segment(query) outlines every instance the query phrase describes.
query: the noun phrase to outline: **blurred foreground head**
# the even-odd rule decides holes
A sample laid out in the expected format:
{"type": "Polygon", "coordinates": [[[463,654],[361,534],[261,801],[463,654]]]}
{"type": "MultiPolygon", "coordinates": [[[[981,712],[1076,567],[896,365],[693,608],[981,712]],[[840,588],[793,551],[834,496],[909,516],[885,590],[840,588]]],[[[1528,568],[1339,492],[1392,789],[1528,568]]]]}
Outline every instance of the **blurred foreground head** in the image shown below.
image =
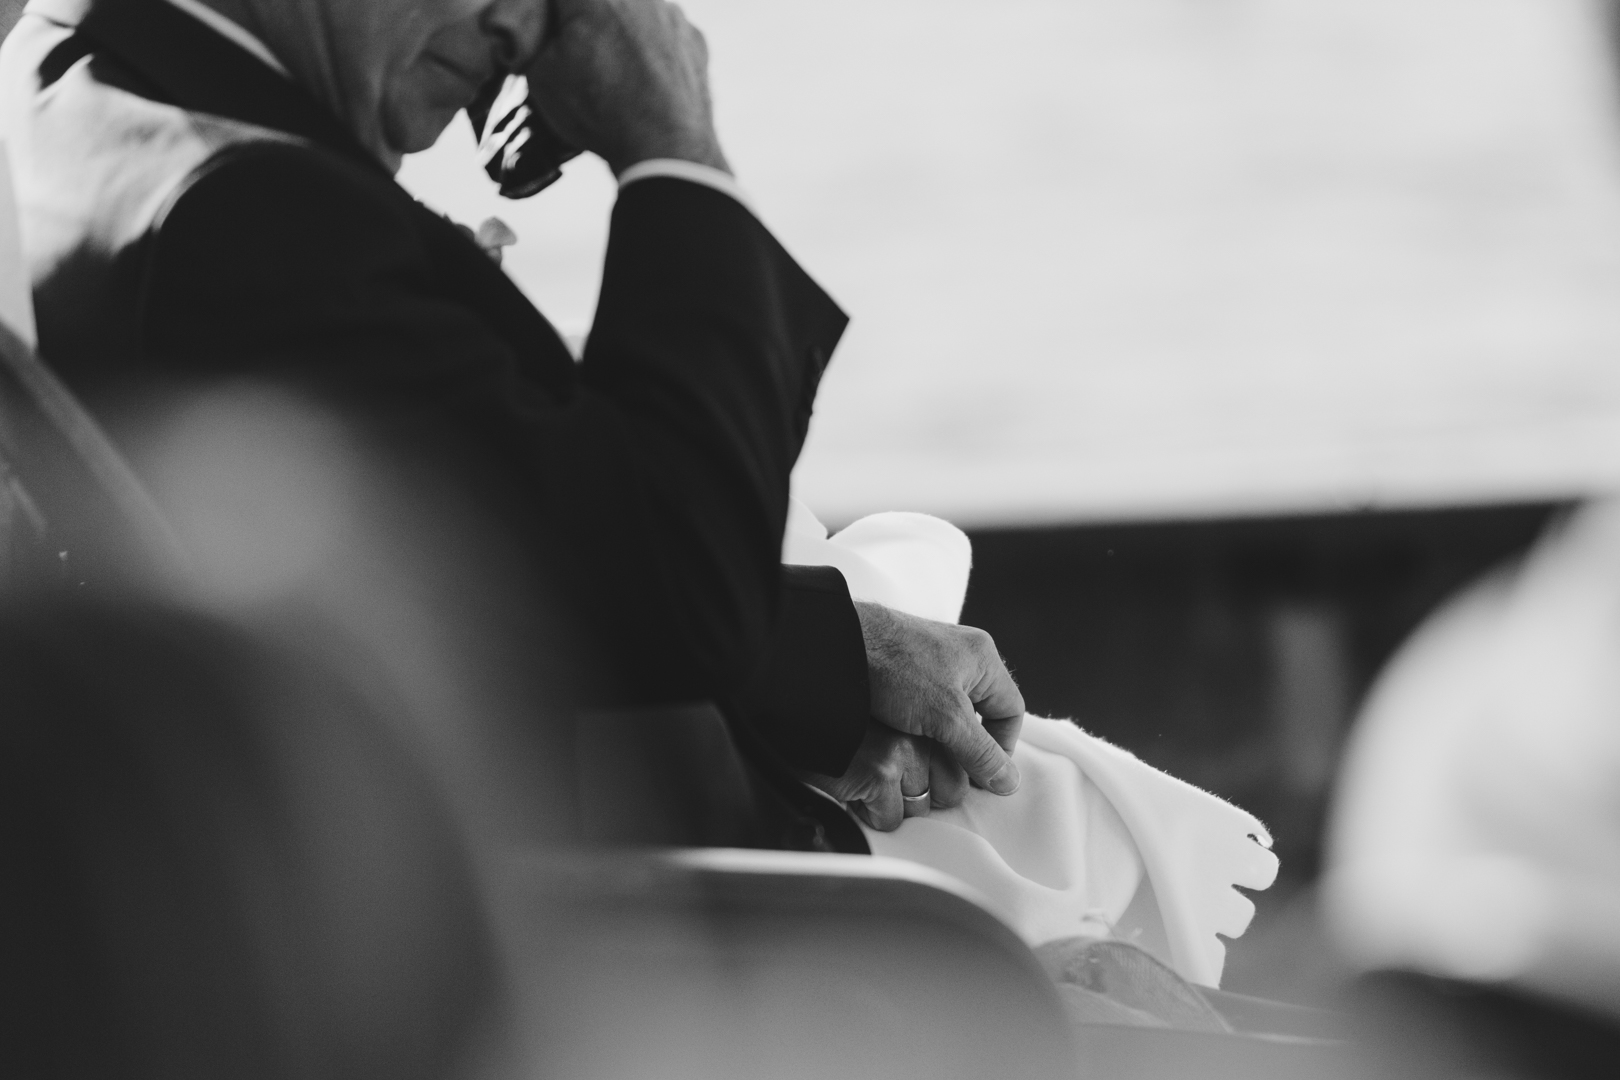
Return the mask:
{"type": "Polygon", "coordinates": [[[0,861],[0,1057],[0,1074],[13,1077],[436,1077],[463,1075],[486,1033],[495,978],[483,917],[459,835],[431,784],[351,685],[309,658],[262,645],[207,618],[143,604],[38,600],[0,618],[0,861]]]}
{"type": "MultiPolygon", "coordinates": [[[[174,395],[131,423],[141,466],[179,554],[160,575],[132,550],[66,533],[68,576],[26,577],[0,593],[0,1028],[0,1076],[442,1077],[468,1075],[499,1051],[499,983],[468,836],[554,837],[569,787],[544,781],[555,672],[542,613],[493,526],[445,471],[354,424],[291,393],[263,386],[228,385],[174,395]]],[[[63,486],[41,500],[50,520],[71,522],[76,489],[63,486]]]]}
{"type": "Polygon", "coordinates": [[[255,639],[316,658],[362,692],[373,710],[429,768],[474,832],[525,841],[554,839],[571,832],[572,790],[556,721],[565,714],[574,658],[526,552],[500,518],[499,507],[521,505],[496,470],[462,445],[391,427],[357,410],[336,408],[282,385],[251,380],[166,389],[124,409],[117,422],[149,509],[145,534],[136,535],[115,512],[85,513],[83,507],[110,503],[88,484],[44,485],[35,492],[56,532],[44,553],[53,571],[61,547],[66,573],[34,573],[46,594],[67,590],[201,611],[255,639]]]}
{"type": "MultiPolygon", "coordinates": [[[[1566,1059],[1600,1044],[1620,1053],[1620,503],[1591,505],[1544,539],[1521,568],[1486,579],[1442,609],[1404,648],[1371,694],[1346,757],[1331,838],[1330,867],[1324,882],[1325,912],[1347,958],[1358,972],[1408,974],[1398,998],[1427,997],[1436,1021],[1426,1075],[1476,1074],[1485,1062],[1495,1075],[1609,1075],[1612,1055],[1589,1074],[1566,1059]],[[1501,1039],[1501,1056],[1452,1058],[1442,1030],[1454,1025],[1476,1049],[1501,1039]]],[[[1418,1010],[1409,1002],[1394,1010],[1411,1018],[1418,1010]]]]}

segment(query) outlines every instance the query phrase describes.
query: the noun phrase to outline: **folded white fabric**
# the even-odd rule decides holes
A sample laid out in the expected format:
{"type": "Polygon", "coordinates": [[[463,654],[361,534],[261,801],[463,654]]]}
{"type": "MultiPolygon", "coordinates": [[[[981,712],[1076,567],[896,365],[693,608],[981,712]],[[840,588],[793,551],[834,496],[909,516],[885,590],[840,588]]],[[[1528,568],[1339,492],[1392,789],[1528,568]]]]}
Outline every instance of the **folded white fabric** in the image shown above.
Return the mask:
{"type": "Polygon", "coordinates": [[[961,530],[941,519],[926,514],[903,512],[878,513],[860,519],[833,536],[806,505],[792,498],[784,542],[783,563],[836,566],[842,573],[854,599],[876,602],[921,617],[953,623],[959,619],[965,599],[972,558],[970,541],[961,530]]]}
{"type": "MultiPolygon", "coordinates": [[[[1218,935],[1238,937],[1246,930],[1255,909],[1233,886],[1264,890],[1274,881],[1278,868],[1269,833],[1254,816],[1183,782],[1065,721],[1028,716],[1014,757],[1023,780],[1019,792],[1005,798],[974,788],[961,806],[907,820],[892,834],[866,830],[874,853],[912,860],[951,875],[966,884],[1031,945],[1070,936],[1117,936],[1136,941],[1191,982],[1218,987],[1226,953],[1218,935]]],[[[971,567],[971,546],[965,534],[948,523],[924,514],[890,513],[864,518],[831,537],[809,509],[794,501],[784,544],[785,563],[838,566],[855,596],[927,618],[955,623],[960,617],[971,567]]]]}
{"type": "Polygon", "coordinates": [[[1143,878],[1143,861],[1128,827],[1105,794],[1057,744],[1066,725],[1085,740],[1079,730],[1057,721],[1028,716],[1025,732],[1013,754],[1023,780],[1019,792],[1007,798],[974,788],[958,808],[935,808],[928,816],[908,819],[893,833],[865,830],[874,854],[910,859],[950,874],[977,891],[991,908],[1031,945],[1073,936],[1107,937],[1116,932],[1143,878]]]}

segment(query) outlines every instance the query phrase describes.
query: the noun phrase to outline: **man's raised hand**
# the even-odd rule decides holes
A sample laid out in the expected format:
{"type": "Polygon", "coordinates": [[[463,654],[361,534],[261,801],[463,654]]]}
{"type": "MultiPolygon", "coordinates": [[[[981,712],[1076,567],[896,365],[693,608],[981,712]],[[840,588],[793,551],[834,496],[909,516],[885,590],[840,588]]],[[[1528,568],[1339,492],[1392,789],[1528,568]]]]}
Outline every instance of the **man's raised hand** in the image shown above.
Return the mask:
{"type": "Polygon", "coordinates": [[[686,20],[679,7],[664,0],[552,0],[547,40],[526,71],[533,104],[556,133],[573,145],[598,154],[617,175],[638,162],[655,158],[675,158],[730,171],[714,129],[707,78],[707,47],[701,33],[686,20]]]}

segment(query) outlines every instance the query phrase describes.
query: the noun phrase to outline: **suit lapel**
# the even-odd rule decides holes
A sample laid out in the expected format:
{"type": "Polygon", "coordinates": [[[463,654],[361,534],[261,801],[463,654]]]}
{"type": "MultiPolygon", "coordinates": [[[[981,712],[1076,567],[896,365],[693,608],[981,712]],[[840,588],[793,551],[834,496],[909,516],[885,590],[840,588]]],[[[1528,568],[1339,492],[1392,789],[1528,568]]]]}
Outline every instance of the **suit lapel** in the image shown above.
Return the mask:
{"type": "Polygon", "coordinates": [[[566,399],[575,388],[576,374],[574,360],[558,333],[499,266],[461,232],[453,223],[418,203],[413,204],[421,219],[420,235],[446,289],[463,303],[479,313],[513,348],[526,365],[526,373],[540,380],[552,394],[566,399]]]}
{"type": "Polygon", "coordinates": [[[165,94],[171,103],[188,110],[221,116],[294,135],[351,159],[385,176],[388,171],[318,102],[244,49],[163,0],[97,0],[78,25],[78,32],[95,42],[97,48],[115,55],[165,94]]]}

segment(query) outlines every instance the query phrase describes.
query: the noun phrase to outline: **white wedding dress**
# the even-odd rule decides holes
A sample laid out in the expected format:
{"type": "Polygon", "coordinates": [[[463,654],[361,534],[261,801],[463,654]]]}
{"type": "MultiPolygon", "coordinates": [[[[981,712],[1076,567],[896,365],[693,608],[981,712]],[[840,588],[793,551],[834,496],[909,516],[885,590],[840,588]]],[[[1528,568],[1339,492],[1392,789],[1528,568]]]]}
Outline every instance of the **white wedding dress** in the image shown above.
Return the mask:
{"type": "MultiPolygon", "coordinates": [[[[961,806],[908,819],[893,833],[866,831],[874,853],[919,862],[962,881],[1031,945],[1073,936],[1118,937],[1143,947],[1192,983],[1218,987],[1226,957],[1222,937],[1237,938],[1248,928],[1255,906],[1234,888],[1266,889],[1279,869],[1266,828],[1252,815],[1158,770],[1071,723],[1028,715],[1014,757],[1023,780],[1019,792],[1005,798],[974,788],[961,806]]],[[[856,599],[873,601],[926,618],[954,622],[960,617],[971,567],[971,545],[964,533],[940,519],[914,513],[886,513],[863,518],[831,537],[809,509],[794,501],[784,543],[784,563],[839,567],[856,599]]]]}

